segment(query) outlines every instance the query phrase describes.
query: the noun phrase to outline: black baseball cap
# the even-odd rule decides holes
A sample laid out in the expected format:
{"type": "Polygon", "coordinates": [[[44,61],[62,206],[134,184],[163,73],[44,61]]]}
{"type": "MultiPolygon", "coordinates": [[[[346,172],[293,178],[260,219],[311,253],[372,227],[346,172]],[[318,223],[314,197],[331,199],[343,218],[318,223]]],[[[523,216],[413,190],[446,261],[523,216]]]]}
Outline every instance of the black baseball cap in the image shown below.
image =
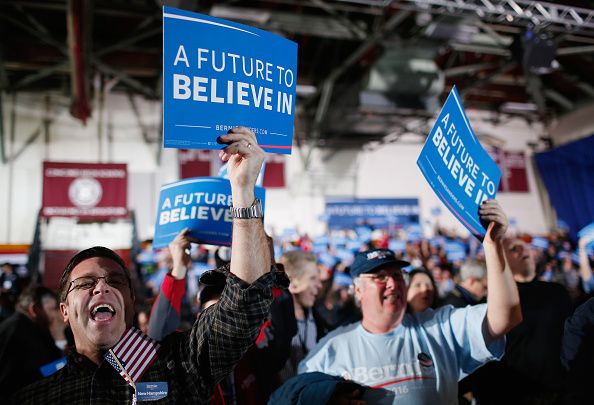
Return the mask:
{"type": "Polygon", "coordinates": [[[409,262],[397,259],[393,251],[386,249],[374,249],[363,252],[357,254],[353,263],[350,268],[350,273],[353,278],[355,278],[365,273],[371,273],[387,267],[395,267],[401,269],[410,265],[409,262]]]}
{"type": "Polygon", "coordinates": [[[199,300],[202,305],[206,302],[212,299],[217,298],[221,295],[223,291],[226,284],[226,278],[225,274],[219,271],[215,270],[210,270],[203,273],[200,278],[199,281],[202,286],[199,295],[199,300]]]}

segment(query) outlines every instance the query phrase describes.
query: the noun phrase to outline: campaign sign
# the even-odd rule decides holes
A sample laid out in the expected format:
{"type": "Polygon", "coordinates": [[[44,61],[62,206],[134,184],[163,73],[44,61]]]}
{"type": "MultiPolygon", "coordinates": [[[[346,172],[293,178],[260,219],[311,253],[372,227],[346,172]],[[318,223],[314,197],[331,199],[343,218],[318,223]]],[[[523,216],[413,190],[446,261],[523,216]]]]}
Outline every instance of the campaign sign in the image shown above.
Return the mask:
{"type": "Polygon", "coordinates": [[[594,239],[594,222],[593,222],[580,230],[577,235],[580,238],[594,239]]]}
{"type": "Polygon", "coordinates": [[[461,261],[465,260],[466,256],[466,247],[464,243],[457,241],[445,241],[444,247],[446,254],[447,260],[451,262],[456,261],[461,261]]]}
{"type": "Polygon", "coordinates": [[[479,221],[478,208],[482,201],[495,198],[501,176],[500,170],[480,144],[478,139],[471,127],[460,100],[457,90],[454,85],[432,129],[418,158],[417,163],[427,181],[440,199],[465,227],[476,237],[482,241],[486,232],[485,226],[479,221]]]}
{"type": "Polygon", "coordinates": [[[406,251],[406,241],[393,239],[389,241],[389,243],[388,248],[393,251],[398,253],[402,253],[406,251]]]}
{"type": "Polygon", "coordinates": [[[221,149],[221,145],[216,143],[216,138],[235,126],[246,126],[256,134],[260,146],[267,152],[291,154],[296,97],[297,63],[297,44],[277,35],[245,25],[169,7],[163,7],[163,66],[164,148],[221,149]]]}
{"type": "Polygon", "coordinates": [[[586,248],[588,252],[588,254],[592,254],[593,251],[594,253],[594,222],[593,222],[580,230],[577,235],[580,239],[584,239],[586,242],[586,248]]]}
{"type": "MultiPolygon", "coordinates": [[[[229,208],[232,204],[231,187],[229,180],[213,177],[203,177],[182,180],[178,182],[167,184],[161,187],[154,235],[153,246],[156,249],[167,246],[176,236],[180,231],[187,227],[189,228],[188,236],[200,243],[216,245],[231,245],[232,225],[231,213],[229,208]]],[[[265,201],[265,189],[261,187],[255,187],[255,197],[261,200],[263,209],[265,201]]]]}
{"type": "Polygon", "coordinates": [[[548,248],[549,244],[549,242],[546,238],[538,237],[534,237],[531,242],[531,246],[536,248],[543,249],[543,250],[548,248]]]}
{"type": "Polygon", "coordinates": [[[414,198],[388,199],[358,199],[346,198],[344,199],[328,199],[326,202],[325,213],[328,217],[328,225],[329,229],[354,229],[364,224],[378,228],[387,228],[392,225],[418,224],[419,218],[419,210],[418,199],[414,198]]]}
{"type": "Polygon", "coordinates": [[[43,377],[47,377],[53,374],[63,368],[67,363],[67,357],[63,357],[50,363],[44,365],[40,367],[40,371],[43,377]]]}

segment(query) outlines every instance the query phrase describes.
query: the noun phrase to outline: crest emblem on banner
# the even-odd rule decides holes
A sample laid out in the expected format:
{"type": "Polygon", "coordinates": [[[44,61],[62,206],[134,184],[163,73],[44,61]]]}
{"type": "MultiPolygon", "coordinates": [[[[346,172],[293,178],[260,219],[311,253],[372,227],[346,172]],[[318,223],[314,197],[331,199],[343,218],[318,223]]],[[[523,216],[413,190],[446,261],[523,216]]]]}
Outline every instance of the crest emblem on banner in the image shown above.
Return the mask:
{"type": "Polygon", "coordinates": [[[96,179],[89,177],[78,177],[70,184],[68,192],[69,198],[72,203],[78,207],[83,208],[90,208],[96,206],[101,199],[103,192],[101,185],[96,179]]]}

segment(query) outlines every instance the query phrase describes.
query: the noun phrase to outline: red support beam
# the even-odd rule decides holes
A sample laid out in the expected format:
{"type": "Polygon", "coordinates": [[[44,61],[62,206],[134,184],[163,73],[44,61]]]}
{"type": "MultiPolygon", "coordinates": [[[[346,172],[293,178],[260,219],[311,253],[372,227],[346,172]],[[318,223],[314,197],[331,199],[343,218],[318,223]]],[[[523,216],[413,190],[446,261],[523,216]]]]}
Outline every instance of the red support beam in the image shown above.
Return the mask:
{"type": "Polygon", "coordinates": [[[82,0],[69,0],[67,16],[68,40],[69,55],[71,66],[71,86],[72,100],[70,110],[71,115],[85,123],[87,119],[91,116],[91,112],[89,102],[89,88],[87,54],[90,50],[87,49],[88,41],[86,41],[88,27],[87,26],[90,22],[87,17],[91,15],[85,12],[86,7],[90,7],[89,2],[82,0]]]}

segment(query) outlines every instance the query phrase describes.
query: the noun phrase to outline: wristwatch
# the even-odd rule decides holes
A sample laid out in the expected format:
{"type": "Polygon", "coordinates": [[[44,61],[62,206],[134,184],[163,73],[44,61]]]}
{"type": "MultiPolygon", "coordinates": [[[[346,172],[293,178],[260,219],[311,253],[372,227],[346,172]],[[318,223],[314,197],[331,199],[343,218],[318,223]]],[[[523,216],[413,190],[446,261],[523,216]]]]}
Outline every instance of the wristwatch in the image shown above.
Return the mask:
{"type": "Polygon", "coordinates": [[[232,216],[232,218],[242,219],[263,218],[263,214],[261,202],[260,200],[256,198],[250,207],[241,208],[237,208],[232,206],[230,207],[232,216]]]}

